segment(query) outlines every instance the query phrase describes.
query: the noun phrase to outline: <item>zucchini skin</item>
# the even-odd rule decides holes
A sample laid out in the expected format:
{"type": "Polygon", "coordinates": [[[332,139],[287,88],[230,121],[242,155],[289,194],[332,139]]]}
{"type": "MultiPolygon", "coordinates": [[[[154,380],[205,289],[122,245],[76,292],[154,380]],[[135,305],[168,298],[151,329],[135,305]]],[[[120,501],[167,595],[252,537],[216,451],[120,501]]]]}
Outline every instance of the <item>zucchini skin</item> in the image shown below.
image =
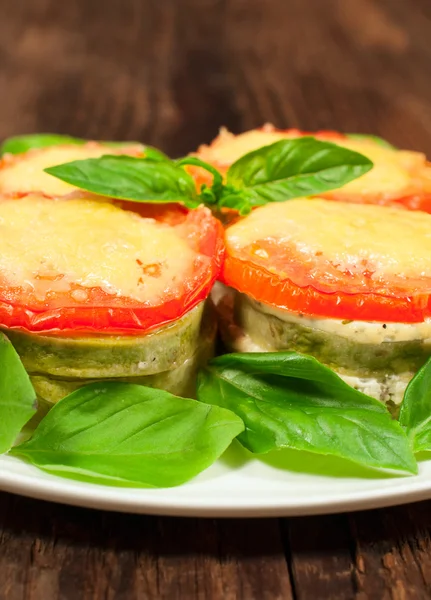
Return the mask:
{"type": "Polygon", "coordinates": [[[197,370],[213,355],[216,332],[216,324],[210,300],[201,303],[175,322],[142,336],[107,336],[65,337],[34,334],[16,330],[2,329],[17,350],[34,386],[41,405],[54,403],[80,387],[92,382],[112,380],[123,381],[159,388],[183,396],[195,396],[195,390],[197,370]]]}
{"type": "MultiPolygon", "coordinates": [[[[415,373],[431,355],[431,339],[420,339],[400,342],[394,341],[377,344],[358,342],[354,337],[346,337],[293,322],[282,320],[261,310],[258,303],[249,301],[246,297],[238,295],[235,304],[235,322],[259,345],[267,345],[274,351],[289,349],[306,354],[311,354],[321,362],[340,373],[355,376],[375,376],[387,374],[415,373]]],[[[382,327],[379,323],[375,327],[382,327]]]]}
{"type": "MultiPolygon", "coordinates": [[[[367,343],[358,339],[358,335],[340,335],[318,329],[318,318],[315,327],[309,327],[310,318],[307,326],[301,324],[298,315],[293,315],[290,321],[288,312],[283,320],[266,311],[265,306],[229,288],[225,288],[224,293],[219,295],[217,310],[221,334],[224,342],[229,350],[239,352],[260,352],[295,351],[313,356],[318,360],[333,370],[351,386],[387,404],[390,411],[396,413],[396,408],[401,402],[408,383],[418,370],[431,356],[431,338],[412,339],[405,341],[385,341],[381,343],[367,343]]],[[[376,323],[377,329],[384,324],[376,323]]]]}
{"type": "Polygon", "coordinates": [[[122,381],[165,390],[179,396],[188,397],[195,397],[196,393],[195,387],[197,371],[202,366],[213,356],[213,340],[209,338],[202,341],[199,347],[199,351],[185,360],[183,364],[169,370],[144,376],[111,378],[96,378],[90,379],[80,378],[72,379],[54,378],[47,375],[29,375],[39,400],[50,403],[55,403],[82,386],[99,381],[122,381]]]}

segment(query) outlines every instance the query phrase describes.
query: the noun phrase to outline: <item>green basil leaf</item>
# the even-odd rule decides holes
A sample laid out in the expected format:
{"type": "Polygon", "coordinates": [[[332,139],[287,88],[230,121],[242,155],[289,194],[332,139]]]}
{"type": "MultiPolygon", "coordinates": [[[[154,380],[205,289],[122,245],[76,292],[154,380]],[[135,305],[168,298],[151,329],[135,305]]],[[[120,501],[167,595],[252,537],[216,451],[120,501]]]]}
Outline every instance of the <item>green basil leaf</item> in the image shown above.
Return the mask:
{"type": "Polygon", "coordinates": [[[258,353],[224,355],[212,360],[199,376],[198,385],[198,398],[208,403],[223,407],[234,412],[244,421],[245,429],[238,439],[250,451],[256,453],[266,453],[274,449],[287,448],[340,457],[369,467],[390,469],[410,473],[417,473],[417,465],[406,436],[398,422],[393,420],[383,404],[355,390],[342,381],[336,374],[312,357],[292,352],[258,353]]]}
{"type": "Polygon", "coordinates": [[[81,189],[108,197],[139,202],[183,202],[187,207],[194,208],[200,204],[193,179],[190,175],[172,161],[152,160],[121,155],[106,155],[99,158],[75,161],[45,169],[45,172],[81,189]]]}
{"type": "Polygon", "coordinates": [[[400,409],[399,422],[405,429],[412,443],[413,449],[416,452],[431,450],[431,358],[415,375],[407,387],[402,404],[400,409]]]}
{"type": "Polygon", "coordinates": [[[396,150],[397,148],[383,138],[374,135],[366,134],[346,134],[347,137],[354,140],[363,141],[368,141],[373,142],[378,145],[385,148],[390,149],[396,150]]]}
{"type": "Polygon", "coordinates": [[[188,165],[200,167],[210,173],[213,177],[212,185],[209,187],[205,184],[202,185],[199,192],[199,196],[202,202],[207,205],[214,205],[218,203],[224,188],[223,178],[220,172],[216,168],[197,157],[190,156],[178,159],[174,162],[180,166],[186,166],[188,165]]]}
{"type": "Polygon", "coordinates": [[[199,167],[209,172],[213,177],[213,182],[212,189],[220,189],[223,185],[223,178],[220,172],[214,167],[208,163],[202,160],[197,157],[187,157],[181,158],[175,161],[176,164],[180,166],[185,166],[190,165],[199,167]]]}
{"type": "Polygon", "coordinates": [[[145,160],[146,159],[158,162],[164,161],[168,161],[170,162],[171,160],[168,156],[161,151],[153,147],[149,146],[145,146],[144,148],[143,146],[145,156],[145,160]]]}
{"type": "MultiPolygon", "coordinates": [[[[227,173],[227,184],[247,192],[249,207],[263,205],[269,202],[279,202],[298,197],[316,195],[342,186],[366,173],[373,167],[373,163],[362,155],[332,143],[319,141],[312,137],[303,137],[295,139],[282,140],[244,155],[231,166],[227,173]]],[[[233,207],[234,196],[229,193],[219,201],[221,205],[233,207]]]]}
{"type": "Polygon", "coordinates": [[[9,450],[23,427],[36,412],[36,395],[29,378],[22,364],[20,359],[12,345],[4,335],[0,333],[0,454],[9,450]]]}
{"type": "Polygon", "coordinates": [[[58,134],[28,134],[9,138],[4,141],[0,149],[0,154],[2,155],[6,153],[15,154],[20,154],[32,149],[43,148],[51,146],[67,144],[80,145],[85,144],[86,140],[58,134]]]}
{"type": "MultiPolygon", "coordinates": [[[[9,138],[4,141],[0,148],[0,155],[7,154],[20,154],[32,149],[43,148],[59,145],[82,145],[88,142],[88,140],[59,134],[28,134],[9,138]]],[[[128,141],[124,142],[100,141],[101,144],[114,148],[119,148],[134,145],[139,145],[139,142],[128,141]]],[[[156,150],[149,147],[145,147],[152,152],[156,150]]],[[[157,150],[158,154],[163,154],[157,150]]]]}
{"type": "Polygon", "coordinates": [[[223,189],[218,204],[218,208],[228,208],[236,210],[241,216],[245,216],[251,212],[253,206],[260,204],[264,204],[267,202],[257,203],[256,198],[253,192],[250,192],[246,189],[238,189],[231,185],[226,185],[223,189]]]}
{"type": "Polygon", "coordinates": [[[148,487],[167,487],[182,484],[210,466],[226,449],[243,428],[242,420],[229,411],[188,399],[178,398],[167,392],[133,384],[115,382],[92,383],[74,392],[56,404],[38,426],[31,439],[12,449],[11,454],[25,459],[42,469],[61,476],[113,485],[148,487]]]}

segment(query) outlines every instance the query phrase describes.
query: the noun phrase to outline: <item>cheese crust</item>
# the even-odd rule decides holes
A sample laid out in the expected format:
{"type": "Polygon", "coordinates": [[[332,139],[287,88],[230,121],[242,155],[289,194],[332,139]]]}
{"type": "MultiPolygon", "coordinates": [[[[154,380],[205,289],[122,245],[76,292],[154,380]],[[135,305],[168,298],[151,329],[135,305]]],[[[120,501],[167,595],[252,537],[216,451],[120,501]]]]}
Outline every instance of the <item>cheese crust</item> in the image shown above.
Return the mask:
{"type": "Polygon", "coordinates": [[[135,154],[143,150],[135,146],[125,147],[121,149],[108,147],[96,142],[89,142],[83,145],[74,145],[54,146],[41,149],[34,149],[20,155],[6,155],[0,163],[0,193],[7,194],[22,194],[32,192],[41,192],[50,196],[60,196],[68,194],[78,189],[73,186],[44,172],[46,168],[74,161],[100,157],[107,154],[135,154]]]}
{"type": "Polygon", "coordinates": [[[226,232],[226,242],[228,254],[244,258],[275,274],[282,279],[287,279],[302,287],[309,285],[323,292],[342,291],[353,293],[374,292],[390,295],[401,292],[412,293],[416,285],[421,287],[417,291],[429,293],[431,289],[431,215],[389,207],[333,202],[321,199],[297,199],[289,201],[268,204],[255,210],[248,216],[229,227],[226,232]]]}
{"type": "Polygon", "coordinates": [[[19,288],[31,297],[42,300],[54,292],[70,292],[73,300],[84,304],[88,299],[86,289],[99,288],[108,295],[128,298],[143,303],[152,305],[167,297],[172,290],[178,290],[181,283],[191,271],[195,261],[200,261],[205,269],[204,258],[197,254],[174,228],[149,218],[145,218],[110,203],[81,199],[51,199],[38,195],[30,195],[18,199],[4,198],[0,200],[0,280],[2,289],[19,288]]]}

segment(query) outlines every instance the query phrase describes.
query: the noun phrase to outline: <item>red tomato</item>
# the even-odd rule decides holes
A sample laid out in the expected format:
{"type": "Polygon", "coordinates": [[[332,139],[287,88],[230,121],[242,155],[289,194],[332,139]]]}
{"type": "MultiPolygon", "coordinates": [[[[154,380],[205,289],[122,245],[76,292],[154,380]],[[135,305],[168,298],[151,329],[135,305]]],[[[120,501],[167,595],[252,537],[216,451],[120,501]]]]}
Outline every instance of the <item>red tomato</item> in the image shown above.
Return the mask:
{"type": "Polygon", "coordinates": [[[429,293],[412,295],[399,298],[394,296],[371,293],[350,294],[346,292],[338,292],[326,293],[318,290],[310,285],[302,287],[287,279],[282,278],[256,264],[251,260],[245,260],[227,253],[221,278],[224,283],[262,303],[297,313],[339,319],[358,320],[384,322],[399,322],[408,323],[421,322],[427,317],[431,316],[431,297],[429,293]]]}
{"type": "Polygon", "coordinates": [[[384,206],[400,208],[415,211],[422,211],[427,213],[431,213],[431,193],[426,191],[407,194],[400,197],[390,197],[383,195],[354,195],[350,194],[347,196],[334,190],[334,191],[324,193],[318,196],[329,200],[346,202],[358,204],[374,204],[384,206]]]}
{"type": "MultiPolygon", "coordinates": [[[[285,224],[286,239],[278,239],[269,233],[263,238],[259,237],[258,221],[256,217],[248,230],[256,236],[243,245],[239,244],[238,231],[235,224],[228,228],[226,234],[226,256],[221,276],[222,282],[257,301],[275,308],[312,316],[351,320],[410,323],[423,321],[431,315],[431,276],[424,271],[405,275],[402,270],[386,272],[373,265],[395,260],[385,245],[378,240],[369,256],[364,255],[355,262],[356,249],[352,249],[350,262],[341,259],[343,251],[348,258],[352,240],[351,231],[340,225],[339,251],[335,250],[331,258],[327,258],[324,251],[310,247],[306,237],[289,240],[287,231],[296,231],[294,222],[285,224]]],[[[376,223],[387,212],[390,224],[390,216],[398,213],[404,215],[404,211],[377,207],[376,223]]],[[[355,227],[369,227],[360,223],[362,211],[356,211],[355,227]]],[[[302,201],[313,211],[313,205],[319,200],[302,201]]],[[[409,244],[408,234],[400,243],[409,244]]],[[[331,232],[331,240],[337,239],[336,233],[331,232]]],[[[406,231],[409,231],[409,219],[406,218],[406,231]]],[[[261,211],[266,209],[257,209],[254,218],[261,211]]],[[[389,239],[387,230],[383,239],[389,239]]],[[[339,204],[327,202],[328,206],[339,204]]],[[[345,212],[347,205],[343,203],[345,212]]],[[[309,239],[313,238],[310,232],[309,239]]]]}
{"type": "Polygon", "coordinates": [[[219,274],[224,253],[223,234],[222,226],[212,215],[209,209],[202,207],[190,211],[177,204],[154,204],[122,203],[123,208],[137,212],[142,216],[150,217],[175,228],[177,233],[197,252],[195,261],[190,266],[190,272],[185,280],[176,283],[175,288],[169,290],[158,304],[152,305],[126,297],[120,297],[108,294],[100,288],[90,288],[72,284],[68,291],[47,291],[46,297],[41,299],[21,288],[11,288],[0,278],[0,326],[50,334],[68,335],[88,333],[93,334],[116,334],[139,335],[174,321],[180,318],[208,296],[215,280],[219,274]],[[76,299],[76,290],[85,290],[87,298],[85,303],[76,299]]]}
{"type": "Polygon", "coordinates": [[[407,196],[394,200],[393,204],[397,206],[401,206],[410,210],[419,210],[424,212],[431,213],[431,193],[425,193],[421,194],[415,194],[407,196]]]}

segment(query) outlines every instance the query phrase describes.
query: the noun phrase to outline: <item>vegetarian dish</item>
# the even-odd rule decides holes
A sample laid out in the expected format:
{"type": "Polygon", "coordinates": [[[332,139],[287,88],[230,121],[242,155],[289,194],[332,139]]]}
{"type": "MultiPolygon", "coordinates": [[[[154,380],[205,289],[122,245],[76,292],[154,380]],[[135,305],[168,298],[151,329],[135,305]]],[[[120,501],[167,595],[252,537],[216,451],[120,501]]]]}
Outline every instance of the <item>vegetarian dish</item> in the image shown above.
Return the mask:
{"type": "Polygon", "coordinates": [[[224,318],[225,339],[235,351],[274,351],[290,349],[312,355],[335,371],[354,387],[393,406],[401,403],[407,383],[431,355],[431,216],[418,212],[406,212],[397,208],[329,202],[322,199],[295,199],[287,202],[267,204],[231,226],[226,230],[226,258],[222,275],[223,281],[235,291],[234,299],[230,289],[220,307],[224,318]]]}
{"type": "Polygon", "coordinates": [[[221,227],[204,206],[191,212],[177,205],[122,205],[76,197],[72,199],[47,198],[36,193],[16,198],[3,197],[0,201],[0,326],[19,352],[40,400],[55,402],[80,386],[95,380],[115,378],[157,387],[188,395],[193,393],[196,368],[211,355],[215,334],[215,324],[205,303],[220,268],[223,247],[221,227]]]}
{"type": "Polygon", "coordinates": [[[93,142],[51,134],[21,136],[3,142],[0,174],[0,451],[57,475],[104,485],[166,487],[182,484],[213,464],[235,440],[255,456],[285,448],[342,459],[390,475],[416,474],[422,451],[431,451],[431,260],[430,169],[423,153],[397,150],[379,138],[327,132],[311,133],[267,127],[235,136],[224,131],[210,146],[201,146],[198,153],[173,160],[156,149],[137,143],[93,142]],[[217,325],[226,345],[214,358],[217,325]]]}
{"type": "MultiPolygon", "coordinates": [[[[431,169],[424,154],[419,152],[400,150],[373,136],[346,135],[333,131],[322,131],[315,133],[309,133],[294,129],[280,130],[268,124],[262,128],[235,135],[225,129],[221,130],[219,136],[209,145],[201,145],[196,154],[201,159],[212,164],[224,174],[231,164],[245,154],[259,148],[283,139],[294,139],[298,137],[311,135],[320,140],[332,142],[342,147],[358,152],[367,157],[373,162],[373,169],[363,176],[325,194],[326,198],[343,201],[389,205],[396,204],[410,209],[431,212],[431,169]]],[[[208,174],[197,168],[195,174],[199,185],[208,182],[208,174]]]]}

